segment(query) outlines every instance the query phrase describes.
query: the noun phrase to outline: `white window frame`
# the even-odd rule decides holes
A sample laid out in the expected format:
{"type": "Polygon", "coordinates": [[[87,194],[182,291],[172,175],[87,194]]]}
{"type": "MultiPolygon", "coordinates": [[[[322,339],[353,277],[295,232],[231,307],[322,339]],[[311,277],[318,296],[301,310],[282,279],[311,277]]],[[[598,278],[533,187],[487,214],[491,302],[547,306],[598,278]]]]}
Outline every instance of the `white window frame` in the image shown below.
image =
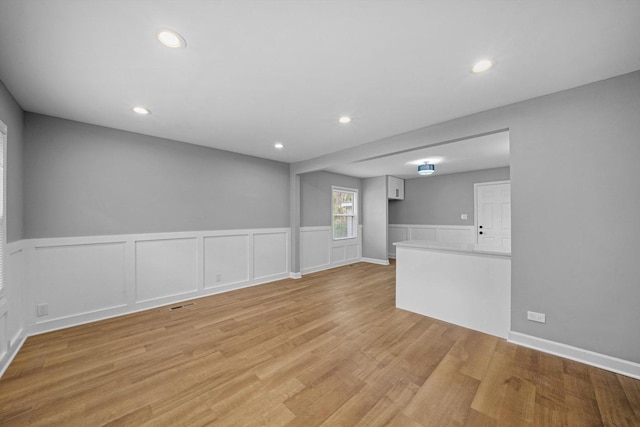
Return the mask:
{"type": "Polygon", "coordinates": [[[358,232],[358,189],[336,186],[331,186],[331,218],[332,238],[334,241],[350,239],[354,239],[357,238],[358,232]],[[334,198],[333,196],[336,191],[354,193],[354,204],[353,215],[334,215],[334,207],[333,202],[334,198]],[[345,237],[335,237],[335,225],[334,220],[336,216],[353,217],[353,235],[345,237]]]}

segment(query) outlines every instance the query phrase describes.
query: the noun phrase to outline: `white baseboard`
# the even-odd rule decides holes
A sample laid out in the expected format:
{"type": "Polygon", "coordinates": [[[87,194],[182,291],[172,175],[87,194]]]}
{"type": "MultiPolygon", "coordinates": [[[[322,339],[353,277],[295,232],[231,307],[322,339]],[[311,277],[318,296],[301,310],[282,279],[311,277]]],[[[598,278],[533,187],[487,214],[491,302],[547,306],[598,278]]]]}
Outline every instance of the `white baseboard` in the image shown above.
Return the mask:
{"type": "Polygon", "coordinates": [[[516,332],[510,331],[508,338],[509,342],[579,362],[633,378],[640,379],[640,364],[568,345],[536,337],[516,332]]]}
{"type": "Polygon", "coordinates": [[[390,264],[388,260],[389,259],[376,259],[363,257],[362,256],[361,261],[364,262],[381,265],[388,265],[390,264]]]}
{"type": "Polygon", "coordinates": [[[301,277],[305,275],[318,272],[332,269],[361,262],[361,258],[353,259],[352,260],[318,266],[307,268],[302,271],[301,277]]]}
{"type": "Polygon", "coordinates": [[[290,278],[295,279],[300,279],[302,278],[302,274],[299,272],[291,272],[289,276],[290,278]]]}
{"type": "Polygon", "coordinates": [[[5,372],[8,368],[13,360],[21,349],[27,338],[26,333],[25,335],[24,330],[20,330],[20,331],[16,336],[20,338],[15,338],[11,341],[11,345],[4,357],[0,362],[0,377],[1,379],[5,372]]]}
{"type": "Polygon", "coordinates": [[[261,285],[288,278],[288,274],[282,275],[274,276],[267,279],[211,288],[196,292],[157,299],[152,301],[148,301],[131,306],[124,306],[111,309],[101,310],[52,320],[31,325],[26,336],[33,336],[90,323],[96,322],[135,313],[207,297],[240,289],[261,285]]]}

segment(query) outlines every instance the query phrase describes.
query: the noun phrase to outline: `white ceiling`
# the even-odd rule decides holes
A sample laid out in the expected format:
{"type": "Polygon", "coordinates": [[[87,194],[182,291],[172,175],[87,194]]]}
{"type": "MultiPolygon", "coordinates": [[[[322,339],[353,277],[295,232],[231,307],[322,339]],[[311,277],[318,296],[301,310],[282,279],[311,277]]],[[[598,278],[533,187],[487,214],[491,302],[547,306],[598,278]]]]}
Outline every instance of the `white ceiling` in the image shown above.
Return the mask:
{"type": "Polygon", "coordinates": [[[327,171],[363,178],[385,175],[390,175],[406,179],[421,177],[417,173],[418,164],[431,163],[435,165],[435,172],[433,176],[454,173],[510,166],[510,157],[509,132],[501,132],[423,148],[361,161],[350,164],[337,166],[327,169],[327,171]]]}
{"type": "Polygon", "coordinates": [[[640,1],[582,0],[547,1],[463,0],[454,1],[376,0],[243,1],[171,0],[0,0],[0,77],[24,110],[288,162],[301,161],[457,117],[622,74],[640,69],[640,1]],[[168,49],[156,41],[155,34],[164,27],[178,31],[187,41],[186,49],[168,49]],[[471,74],[470,67],[478,58],[492,58],[497,65],[486,74],[471,74]],[[146,105],[154,114],[140,117],[130,111],[134,105],[146,105]],[[353,117],[352,123],[343,126],[336,121],[344,113],[353,117]],[[274,141],[282,141],[287,147],[280,152],[273,148],[274,141]]]}

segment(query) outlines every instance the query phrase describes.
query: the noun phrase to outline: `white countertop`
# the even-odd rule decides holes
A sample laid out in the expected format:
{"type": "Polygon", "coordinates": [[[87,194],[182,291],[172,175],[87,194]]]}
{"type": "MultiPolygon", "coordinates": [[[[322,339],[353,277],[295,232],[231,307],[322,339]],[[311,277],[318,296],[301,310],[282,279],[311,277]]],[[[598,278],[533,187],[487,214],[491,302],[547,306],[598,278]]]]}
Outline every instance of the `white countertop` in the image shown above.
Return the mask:
{"type": "Polygon", "coordinates": [[[457,252],[477,254],[490,255],[508,257],[512,256],[510,252],[497,250],[494,248],[478,246],[474,244],[456,243],[445,243],[422,240],[409,240],[393,243],[394,246],[418,249],[436,250],[440,251],[457,252]]]}

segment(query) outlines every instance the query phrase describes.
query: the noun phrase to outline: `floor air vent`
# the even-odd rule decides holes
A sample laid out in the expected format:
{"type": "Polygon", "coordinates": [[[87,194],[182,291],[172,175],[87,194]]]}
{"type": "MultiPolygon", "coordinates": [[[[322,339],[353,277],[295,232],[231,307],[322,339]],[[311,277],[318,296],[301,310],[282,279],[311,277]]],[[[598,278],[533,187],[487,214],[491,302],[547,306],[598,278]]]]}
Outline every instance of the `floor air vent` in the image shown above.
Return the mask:
{"type": "Polygon", "coordinates": [[[196,304],[194,303],[185,303],[187,304],[177,305],[179,306],[174,306],[170,308],[170,311],[174,311],[180,309],[191,306],[193,306],[196,304]]]}

